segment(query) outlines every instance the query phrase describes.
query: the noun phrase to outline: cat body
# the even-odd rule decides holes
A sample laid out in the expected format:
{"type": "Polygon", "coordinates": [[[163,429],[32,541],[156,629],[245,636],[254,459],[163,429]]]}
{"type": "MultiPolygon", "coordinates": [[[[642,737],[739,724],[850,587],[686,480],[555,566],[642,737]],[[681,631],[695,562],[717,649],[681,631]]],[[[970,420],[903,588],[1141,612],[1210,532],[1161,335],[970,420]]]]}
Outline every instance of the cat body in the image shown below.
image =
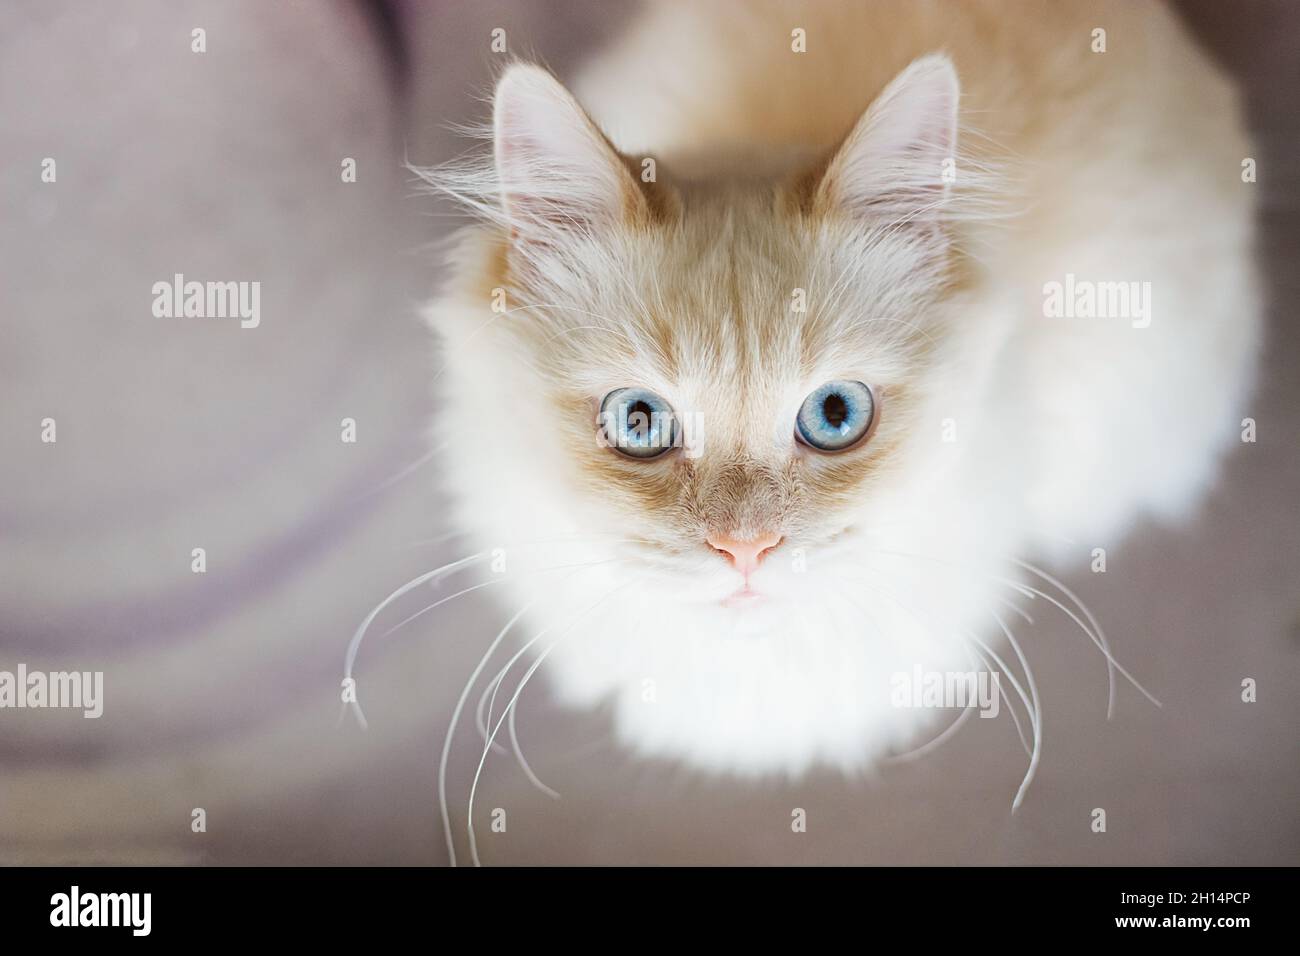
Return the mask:
{"type": "MultiPolygon", "coordinates": [[[[444,345],[436,382],[452,521],[484,552],[504,556],[509,610],[523,609],[521,640],[558,696],[576,706],[610,705],[621,738],[632,750],[719,772],[800,774],[820,764],[851,772],[927,739],[952,713],[898,705],[899,674],[995,670],[1017,660],[1015,603],[1037,575],[1024,560],[1080,569],[1145,516],[1174,521],[1197,505],[1246,415],[1260,333],[1252,244],[1252,188],[1240,174],[1250,155],[1232,88],[1165,7],[1149,3],[1082,4],[934,3],[655,3],[577,78],[575,99],[537,67],[511,66],[496,88],[493,166],[432,173],[433,180],[477,208],[486,220],[459,237],[449,284],[430,312],[444,345]],[[602,403],[623,388],[672,413],[678,446],[649,459],[611,449],[602,403]],[[828,452],[808,444],[803,415],[823,384],[862,384],[870,422],[854,445],[828,452]]],[[[501,694],[520,686],[522,662],[501,694]]]]}

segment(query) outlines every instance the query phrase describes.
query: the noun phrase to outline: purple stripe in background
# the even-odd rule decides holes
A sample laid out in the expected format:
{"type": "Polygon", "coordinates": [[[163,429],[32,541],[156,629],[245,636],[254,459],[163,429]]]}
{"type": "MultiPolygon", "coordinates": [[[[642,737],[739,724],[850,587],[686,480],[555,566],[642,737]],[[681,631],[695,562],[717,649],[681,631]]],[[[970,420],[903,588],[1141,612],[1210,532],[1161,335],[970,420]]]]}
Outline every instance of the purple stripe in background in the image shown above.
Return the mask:
{"type": "MultiPolygon", "coordinates": [[[[25,620],[10,607],[1,640],[8,655],[37,654],[63,654],[74,651],[139,649],[215,624],[282,586],[284,582],[337,544],[338,540],[391,496],[401,483],[382,485],[419,457],[410,447],[409,437],[391,445],[382,459],[321,504],[308,518],[247,556],[228,572],[209,573],[201,589],[181,583],[154,597],[90,602],[61,612],[52,620],[49,614],[25,620]]],[[[414,480],[422,469],[417,469],[402,480],[414,480]]]]}

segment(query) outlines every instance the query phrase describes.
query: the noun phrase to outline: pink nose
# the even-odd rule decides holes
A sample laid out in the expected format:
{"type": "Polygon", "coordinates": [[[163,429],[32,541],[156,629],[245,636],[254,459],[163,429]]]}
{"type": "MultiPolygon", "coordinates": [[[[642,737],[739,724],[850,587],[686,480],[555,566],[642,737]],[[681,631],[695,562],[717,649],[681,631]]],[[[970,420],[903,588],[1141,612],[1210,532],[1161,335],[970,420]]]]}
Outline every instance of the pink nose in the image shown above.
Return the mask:
{"type": "Polygon", "coordinates": [[[737,570],[747,577],[758,567],[765,555],[776,547],[783,540],[779,534],[767,533],[747,541],[741,541],[727,535],[710,535],[705,538],[708,544],[726,556],[737,570]]]}

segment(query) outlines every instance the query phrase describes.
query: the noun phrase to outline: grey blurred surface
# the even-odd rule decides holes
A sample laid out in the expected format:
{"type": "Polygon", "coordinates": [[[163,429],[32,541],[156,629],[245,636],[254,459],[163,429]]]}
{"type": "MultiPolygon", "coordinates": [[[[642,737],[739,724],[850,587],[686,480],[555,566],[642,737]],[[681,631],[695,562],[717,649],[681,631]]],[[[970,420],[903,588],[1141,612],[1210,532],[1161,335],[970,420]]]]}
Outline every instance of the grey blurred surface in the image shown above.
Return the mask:
{"type": "MultiPolygon", "coordinates": [[[[0,666],[106,671],[106,715],[96,722],[68,712],[0,712],[0,862],[443,863],[435,787],[436,760],[455,696],[504,617],[477,593],[363,649],[359,667],[370,730],[339,720],[339,682],[351,630],[382,597],[411,578],[458,556],[446,533],[424,456],[434,352],[416,311],[437,277],[436,241],[456,222],[418,194],[401,162],[438,163],[470,147],[448,126],[481,119],[494,65],[488,32],[505,27],[513,51],[539,57],[563,75],[631,13],[632,3],[393,3],[316,3],[88,2],[7,3],[0,14],[0,666]],[[242,331],[235,320],[154,319],[150,286],[173,275],[262,282],[262,326],[242,331]],[[39,442],[42,418],[58,419],[58,443],[39,442]],[[358,443],[339,442],[341,418],[357,419],[358,443]],[[191,548],[207,549],[208,573],[190,573],[191,548]],[[192,28],[207,29],[208,53],[190,52],[192,28]],[[58,183],[40,182],[42,158],[57,159],[58,183]],[[190,833],[192,808],[207,810],[208,833],[190,833]],[[358,182],[340,182],[342,158],[357,159],[358,182]]],[[[1095,576],[1082,564],[1066,577],[1106,626],[1119,659],[1165,702],[1159,711],[1121,683],[1116,719],[1107,723],[1104,660],[1069,622],[1040,608],[1024,639],[1043,697],[1045,747],[1039,775],[1019,812],[1009,810],[1026,763],[1010,721],[973,721],[932,757],[863,779],[743,785],[631,760],[611,743],[604,717],[557,711],[539,681],[522,701],[519,729],[531,764],[561,800],[536,792],[508,755],[490,757],[475,804],[484,863],[531,863],[1300,863],[1300,454],[1298,351],[1300,8],[1283,2],[1196,3],[1180,7],[1207,45],[1243,79],[1260,148],[1261,254],[1270,281],[1270,339],[1257,407],[1259,442],[1237,451],[1197,522],[1183,529],[1140,528],[1095,576]],[[482,826],[494,807],[508,810],[506,834],[482,826]],[[1240,703],[1242,678],[1259,680],[1259,703],[1240,703]],[[1109,832],[1089,832],[1091,808],[1107,808],[1109,832]],[[790,833],[791,807],[808,810],[808,833],[790,833]]],[[[478,749],[471,725],[453,752],[450,790],[458,834],[478,749]]],[[[391,624],[433,599],[422,589],[388,611],[391,624]]]]}

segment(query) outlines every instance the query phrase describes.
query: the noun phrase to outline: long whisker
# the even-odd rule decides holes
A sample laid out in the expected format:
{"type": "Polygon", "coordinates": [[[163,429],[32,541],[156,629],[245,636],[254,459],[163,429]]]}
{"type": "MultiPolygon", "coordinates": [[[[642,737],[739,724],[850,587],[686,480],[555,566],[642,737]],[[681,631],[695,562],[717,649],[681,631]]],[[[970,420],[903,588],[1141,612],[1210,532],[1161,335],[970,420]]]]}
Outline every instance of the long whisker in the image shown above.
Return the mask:
{"type": "MultiPolygon", "coordinates": [[[[467,828],[472,858],[475,866],[481,865],[477,851],[477,843],[473,825],[473,806],[479,781],[491,744],[506,718],[503,714],[491,731],[480,758],[470,790],[467,811],[467,828]]],[[[609,591],[569,620],[560,636],[561,638],[570,632],[576,623],[619,591],[639,582],[642,578],[636,578],[609,591]]],[[[507,704],[507,711],[513,706],[532,675],[560,640],[556,640],[543,653],[526,673],[507,704]]],[[[510,660],[507,670],[543,636],[553,628],[547,626],[525,644],[510,660]]]]}
{"type": "Polygon", "coordinates": [[[398,471],[359,496],[358,500],[363,500],[380,492],[396,484],[428,463],[447,447],[448,443],[444,441],[431,447],[417,459],[403,467],[398,471]]]}
{"type": "MultiPolygon", "coordinates": [[[[891,763],[909,762],[935,750],[958,731],[969,718],[974,709],[973,704],[963,708],[962,713],[934,738],[919,746],[906,751],[883,758],[884,762],[891,763]]],[[[905,605],[894,595],[885,588],[855,579],[860,583],[882,594],[915,620],[923,629],[928,626],[915,610],[905,605]]],[[[867,610],[841,594],[840,596],[853,606],[869,614],[867,610]]],[[[876,622],[878,633],[884,634],[875,615],[871,615],[876,622]]],[[[863,565],[862,570],[875,570],[863,565]]],[[[967,652],[970,658],[971,653],[968,647],[967,652]]],[[[1020,725],[1016,720],[1017,731],[1020,725]]]]}
{"type": "MultiPolygon", "coordinates": [[[[987,575],[978,569],[964,566],[937,556],[907,552],[875,549],[873,553],[916,559],[928,560],[955,567],[963,568],[970,573],[984,574],[990,580],[1008,587],[1027,597],[1038,597],[1048,601],[1066,614],[1100,650],[1107,661],[1109,675],[1111,667],[1117,671],[1150,701],[1158,707],[1162,707],[1161,702],[1142,686],[1114,657],[1104,636],[1095,633],[1077,614],[1050,595],[1041,590],[1012,579],[987,575]]],[[[1007,559],[1013,563],[1023,566],[1058,588],[1080,607],[1090,622],[1095,626],[1096,619],[1081,601],[1059,581],[1041,570],[1016,559],[1007,559]]],[[[1108,705],[1108,716],[1113,710],[1113,705],[1108,705]]],[[[1113,689],[1110,696],[1113,702],[1113,689]]]]}
{"type": "Polygon", "coordinates": [[[1037,567],[1027,562],[1016,560],[1018,565],[1056,587],[1081,610],[1097,635],[1101,647],[1107,658],[1109,692],[1108,696],[1107,719],[1113,719],[1115,700],[1115,664],[1111,656],[1109,643],[1100,625],[1088,607],[1068,588],[1059,580],[1037,567]]]}
{"type": "MultiPolygon", "coordinates": [[[[998,686],[998,692],[1001,699],[1010,713],[1021,745],[1027,756],[1032,755],[1032,749],[1029,741],[1026,737],[1017,711],[1012,705],[1009,697],[999,681],[998,686]]],[[[994,672],[995,668],[989,658],[982,653],[976,652],[979,657],[984,669],[989,672],[994,672]]],[[[1031,710],[1029,716],[1032,728],[1033,716],[1031,710]]],[[[1028,702],[1022,700],[1028,710],[1028,702]]]]}
{"type": "Polygon", "coordinates": [[[1018,809],[1028,788],[1036,773],[1040,755],[1041,732],[1029,697],[1006,664],[991,648],[972,634],[966,635],[982,648],[997,664],[1002,673],[1006,675],[1021,698],[1031,719],[1031,725],[1034,729],[1035,745],[1030,757],[1030,763],[1014,798],[1012,805],[1012,813],[1018,809]]]}
{"type": "Polygon", "coordinates": [[[432,611],[439,607],[465,595],[484,588],[502,583],[506,580],[504,576],[480,583],[465,588],[438,600],[407,617],[381,634],[380,639],[389,636],[423,615],[432,611]]]}
{"type": "MultiPolygon", "coordinates": [[[[513,657],[498,674],[490,685],[491,691],[488,701],[484,729],[491,719],[497,692],[506,674],[526,649],[532,643],[531,641],[513,657]]],[[[607,561],[595,563],[597,564],[610,563],[607,561]]]]}
{"type": "MultiPolygon", "coordinates": [[[[1026,708],[1034,735],[1034,743],[1032,751],[1027,741],[1018,715],[999,682],[998,690],[1001,697],[1006,703],[1022,746],[1031,757],[1029,773],[1022,784],[1013,803],[1013,812],[1018,806],[1037,767],[1041,736],[1039,721],[1040,717],[1036,687],[1033,691],[1033,704],[1013,675],[997,655],[971,634],[967,634],[968,638],[976,643],[997,661],[1001,670],[1006,672],[1026,708]]],[[[946,740],[969,717],[968,707],[966,713],[958,718],[935,739],[916,750],[922,752],[927,752],[946,740]]],[[[887,589],[880,587],[874,587],[925,628],[925,622],[916,611],[906,605],[887,589]]],[[[899,755],[899,759],[910,759],[916,755],[915,750],[899,755]]],[[[1024,667],[1029,667],[1017,645],[1014,645],[1024,667]]],[[[858,566],[861,570],[874,571],[869,566],[858,566]]],[[[1009,632],[999,617],[999,623],[1010,637],[1009,632]]],[[[992,669],[985,660],[986,669],[992,669]]],[[[1032,680],[1029,670],[1026,675],[1032,680]]]]}
{"type": "MultiPolygon", "coordinates": [[[[502,667],[485,687],[480,695],[476,708],[476,725],[480,738],[484,743],[488,743],[488,728],[485,714],[490,694],[494,699],[496,690],[505,676],[509,665],[502,667]]],[[[504,753],[505,749],[498,744],[492,743],[490,747],[498,752],[504,753]]]]}
{"type": "MultiPolygon", "coordinates": [[[[486,552],[480,552],[419,575],[397,589],[372,609],[363,620],[352,637],[345,656],[345,680],[352,680],[355,661],[360,647],[370,625],[381,612],[394,601],[425,583],[434,580],[486,557],[486,552]]],[[[356,717],[360,726],[365,730],[367,723],[363,711],[354,693],[351,703],[356,717]]]]}
{"type": "MultiPolygon", "coordinates": [[[[489,734],[488,729],[488,719],[485,715],[490,695],[494,699],[497,691],[509,668],[508,664],[503,666],[485,687],[479,697],[475,715],[475,724],[481,741],[487,743],[489,734]]],[[[553,789],[541,782],[523,757],[517,736],[516,722],[514,716],[517,710],[511,710],[508,726],[511,738],[511,745],[521,768],[536,788],[554,798],[558,798],[559,794],[553,789]]],[[[502,754],[507,753],[506,748],[493,741],[489,748],[494,752],[502,754]]]]}
{"type": "MultiPolygon", "coordinates": [[[[467,680],[458,699],[446,733],[439,765],[439,797],[445,837],[452,866],[456,865],[454,840],[451,833],[449,809],[446,798],[446,771],[452,740],[465,704],[474,685],[494,653],[511,629],[536,602],[531,602],[512,617],[493,640],[467,680]]],[[[512,738],[517,758],[531,781],[542,790],[558,798],[558,794],[539,780],[528,764],[519,747],[512,720],[512,738]]],[[[567,566],[563,566],[573,572],[565,578],[587,569],[606,564],[618,559],[567,566]]],[[[505,673],[505,669],[496,675],[489,687],[499,684],[505,673]]],[[[560,567],[542,569],[548,571],[563,569],[560,567]]]]}
{"type": "Polygon", "coordinates": [[[1007,608],[1017,614],[1031,626],[1035,623],[1034,619],[1029,613],[1013,602],[1000,596],[996,596],[996,599],[1007,608]]]}
{"type": "Polygon", "coordinates": [[[974,703],[969,703],[955,719],[937,735],[922,745],[897,754],[893,754],[883,758],[885,763],[903,763],[915,761],[935,750],[958,731],[963,724],[968,720],[976,708],[974,703]]]}
{"type": "Polygon", "coordinates": [[[439,600],[414,613],[392,627],[380,637],[385,637],[402,628],[419,617],[456,598],[479,589],[508,580],[534,577],[538,574],[568,569],[579,569],[606,564],[620,560],[617,557],[598,561],[546,567],[527,572],[523,575],[517,575],[512,578],[504,575],[498,578],[469,587],[445,598],[439,600]]]}
{"type": "Polygon", "coordinates": [[[408,543],[406,546],[412,548],[422,546],[441,544],[454,539],[459,538],[464,536],[464,532],[454,530],[429,538],[417,539],[408,543]]]}
{"type": "Polygon", "coordinates": [[[450,817],[446,794],[446,782],[447,768],[452,740],[463,708],[472,687],[496,648],[504,639],[510,630],[530,608],[530,604],[519,610],[502,628],[492,642],[470,676],[461,693],[454,708],[444,740],[438,768],[438,791],[443,829],[451,865],[456,866],[456,856],[450,821],[450,817]]]}
{"type": "MultiPolygon", "coordinates": [[[[1031,586],[1017,585],[1025,588],[1036,596],[1042,598],[1062,610],[1093,642],[1104,655],[1110,664],[1141,693],[1157,707],[1163,707],[1162,703],[1155,697],[1122,666],[1110,653],[1108,649],[1088,627],[1072,610],[1049,594],[1031,586]]],[[[1011,583],[1003,579],[1002,583],[1007,584],[1011,583]]]]}
{"type": "MultiPolygon", "coordinates": [[[[1015,636],[1007,625],[996,612],[991,610],[990,612],[999,625],[1018,659],[1023,670],[1034,708],[1034,717],[1033,724],[1035,736],[1034,747],[1035,755],[1040,752],[1042,739],[1042,710],[1038,691],[1032,669],[1015,636]]],[[[1031,755],[1031,762],[1035,759],[1031,755]]]]}
{"type": "MultiPolygon", "coordinates": [[[[446,576],[487,558],[490,553],[483,551],[449,563],[441,567],[417,576],[391,593],[370,611],[358,627],[351,640],[345,656],[345,680],[353,680],[354,668],[360,647],[371,625],[380,613],[395,601],[416,588],[428,582],[435,582],[446,576]]],[[[398,624],[388,629],[381,637],[386,637],[422,615],[464,595],[510,579],[503,576],[471,586],[439,600],[406,618],[398,624]]],[[[620,559],[607,560],[574,565],[565,565],[538,569],[527,573],[527,578],[542,573],[569,568],[578,568],[607,563],[620,559]]],[[[354,683],[352,704],[353,711],[362,729],[368,729],[368,723],[356,695],[354,683]]],[[[347,704],[340,711],[340,721],[347,704]]]]}
{"type": "Polygon", "coordinates": [[[975,709],[974,703],[964,708],[957,718],[953,721],[939,734],[924,744],[910,750],[882,758],[885,763],[898,763],[911,762],[922,757],[936,749],[957,732],[964,723],[968,720],[975,709]]]}
{"type": "Polygon", "coordinates": [[[509,738],[513,752],[519,765],[533,786],[553,799],[560,799],[560,794],[539,779],[524,756],[518,738],[516,723],[517,707],[512,706],[507,709],[509,738]]]}

